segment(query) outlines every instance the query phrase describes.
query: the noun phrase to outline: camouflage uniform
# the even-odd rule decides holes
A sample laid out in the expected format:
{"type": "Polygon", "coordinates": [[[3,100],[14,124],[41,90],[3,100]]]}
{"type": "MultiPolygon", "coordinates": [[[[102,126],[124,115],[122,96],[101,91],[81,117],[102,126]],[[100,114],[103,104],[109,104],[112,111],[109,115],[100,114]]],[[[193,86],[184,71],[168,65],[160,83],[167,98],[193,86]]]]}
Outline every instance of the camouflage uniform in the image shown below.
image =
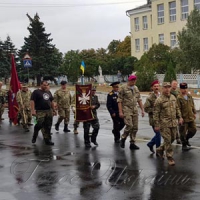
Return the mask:
{"type": "Polygon", "coordinates": [[[91,106],[95,106],[95,109],[92,109],[93,117],[94,115],[94,120],[83,122],[84,134],[84,140],[86,145],[90,145],[90,141],[89,134],[90,127],[91,125],[93,129],[91,138],[91,142],[96,143],[96,139],[99,131],[100,126],[99,121],[97,115],[97,110],[100,106],[100,104],[98,100],[98,97],[96,95],[92,95],[91,98],[91,106]]]}
{"type": "Polygon", "coordinates": [[[184,121],[183,125],[179,126],[179,130],[181,137],[182,144],[184,145],[188,144],[188,140],[193,137],[196,133],[197,129],[196,128],[195,117],[196,111],[193,99],[191,95],[187,94],[187,100],[185,99],[183,95],[179,94],[177,98],[177,102],[181,112],[182,116],[182,117],[184,121]]]}
{"type": "MultiPolygon", "coordinates": [[[[75,103],[76,105],[75,101],[76,95],[74,94],[72,98],[72,101],[71,106],[73,110],[74,114],[74,118],[75,118],[75,108],[76,110],[75,105],[76,107],[75,103]]],[[[74,125],[73,123],[74,129],[74,134],[78,134],[77,128],[79,127],[79,122],[78,122],[74,119],[74,125]]]]}
{"type": "Polygon", "coordinates": [[[177,131],[177,119],[181,118],[181,114],[177,104],[176,98],[172,95],[171,94],[168,96],[163,94],[156,100],[153,114],[153,118],[155,127],[160,127],[160,132],[164,140],[164,143],[158,149],[157,147],[157,151],[166,151],[166,155],[168,159],[172,158],[173,154],[172,145],[171,145],[175,139],[177,131]]]}
{"type": "Polygon", "coordinates": [[[135,140],[136,134],[138,130],[138,111],[137,104],[140,100],[141,101],[140,93],[138,87],[134,85],[132,90],[131,87],[127,85],[125,85],[120,88],[118,97],[117,101],[118,103],[121,102],[122,104],[122,109],[124,116],[124,122],[126,126],[122,135],[121,138],[125,140],[128,136],[129,134],[130,136],[130,143],[135,143],[135,140]]]}
{"type": "Polygon", "coordinates": [[[6,102],[6,97],[7,93],[6,95],[6,90],[0,89],[0,121],[1,121],[3,113],[4,113],[4,105],[6,102]]]}
{"type": "Polygon", "coordinates": [[[28,128],[28,124],[31,124],[32,117],[31,112],[30,101],[31,95],[31,91],[27,90],[29,91],[18,91],[16,98],[19,108],[19,113],[22,118],[22,124],[25,129],[27,129],[28,128]],[[22,108],[23,107],[25,108],[22,108]]]}
{"type": "Polygon", "coordinates": [[[56,102],[58,107],[58,113],[59,117],[57,122],[55,126],[59,127],[59,125],[62,121],[64,118],[64,132],[69,132],[68,127],[68,125],[70,117],[70,107],[72,99],[71,96],[70,91],[68,90],[58,89],[54,94],[54,102],[56,102]]]}
{"type": "Polygon", "coordinates": [[[155,102],[157,98],[157,97],[153,91],[147,98],[145,103],[144,105],[144,109],[146,113],[147,111],[149,118],[149,123],[152,127],[155,133],[155,135],[152,139],[147,145],[147,146],[152,147],[156,144],[156,148],[158,148],[160,146],[161,140],[161,136],[159,131],[155,131],[154,127],[153,114],[155,102]]]}

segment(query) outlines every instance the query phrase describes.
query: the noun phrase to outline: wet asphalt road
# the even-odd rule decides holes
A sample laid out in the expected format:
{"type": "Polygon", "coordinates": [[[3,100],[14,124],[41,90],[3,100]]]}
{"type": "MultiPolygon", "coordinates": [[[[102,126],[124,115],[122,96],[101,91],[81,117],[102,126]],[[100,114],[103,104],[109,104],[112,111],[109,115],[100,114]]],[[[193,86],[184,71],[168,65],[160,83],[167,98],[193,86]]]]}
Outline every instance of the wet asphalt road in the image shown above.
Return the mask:
{"type": "MultiPolygon", "coordinates": [[[[74,135],[72,131],[69,133],[63,133],[63,124],[57,134],[53,126],[52,130],[52,139],[56,145],[47,147],[43,142],[41,132],[35,146],[31,142],[33,126],[29,133],[24,133],[22,128],[17,126],[10,126],[7,119],[2,121],[0,129],[0,175],[1,179],[0,188],[0,200],[83,200],[170,200],[199,200],[200,176],[200,142],[199,129],[196,135],[191,141],[192,147],[190,151],[183,153],[180,145],[174,145],[174,158],[176,162],[176,166],[168,166],[167,160],[163,161],[152,155],[146,145],[148,139],[153,136],[153,132],[148,124],[148,117],[140,118],[137,144],[141,150],[131,151],[127,139],[125,149],[121,149],[118,144],[115,144],[111,132],[112,126],[110,117],[103,104],[98,113],[101,127],[98,138],[99,147],[92,146],[92,149],[85,149],[83,139],[83,131],[82,124],[80,124],[78,135],[74,135]]],[[[72,114],[69,128],[73,131],[73,117],[72,114]]],[[[6,112],[3,117],[7,118],[6,112]]]]}

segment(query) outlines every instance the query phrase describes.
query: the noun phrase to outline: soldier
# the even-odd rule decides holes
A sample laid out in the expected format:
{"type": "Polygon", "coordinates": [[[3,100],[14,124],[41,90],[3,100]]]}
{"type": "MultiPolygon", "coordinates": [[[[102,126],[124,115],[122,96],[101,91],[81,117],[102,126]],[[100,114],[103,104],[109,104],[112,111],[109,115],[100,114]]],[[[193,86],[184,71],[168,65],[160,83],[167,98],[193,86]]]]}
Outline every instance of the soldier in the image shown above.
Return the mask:
{"type": "Polygon", "coordinates": [[[159,147],[161,142],[161,138],[160,131],[155,131],[154,126],[153,115],[154,107],[156,99],[160,96],[159,87],[159,82],[160,81],[156,80],[151,83],[151,87],[153,91],[147,98],[145,104],[144,103],[144,108],[145,112],[147,112],[149,116],[149,123],[152,127],[155,134],[155,135],[151,140],[151,141],[147,143],[147,145],[152,153],[156,153],[155,152],[153,148],[153,147],[155,144],[157,149],[159,147]]]}
{"type": "Polygon", "coordinates": [[[23,127],[25,130],[25,132],[29,132],[28,126],[32,125],[31,122],[32,119],[31,110],[30,104],[31,92],[32,91],[28,90],[28,85],[24,83],[24,84],[21,85],[21,89],[22,90],[18,91],[16,98],[19,108],[19,114],[22,118],[22,123],[23,127]]]}
{"type": "Polygon", "coordinates": [[[196,111],[193,99],[191,95],[189,93],[188,95],[187,88],[188,88],[187,83],[180,83],[180,93],[177,98],[177,102],[181,112],[183,119],[184,122],[183,122],[182,126],[179,126],[179,131],[181,136],[182,146],[182,150],[184,151],[189,149],[188,146],[191,146],[189,142],[189,139],[193,137],[196,133],[197,129],[196,130],[196,125],[195,121],[196,117],[196,111]]]}
{"type": "MultiPolygon", "coordinates": [[[[71,104],[72,112],[74,113],[74,117],[75,119],[75,110],[76,112],[75,101],[76,95],[74,94],[72,98],[72,102],[71,104]]],[[[74,134],[78,134],[78,130],[77,129],[79,126],[79,122],[78,122],[74,119],[74,125],[73,123],[74,129],[74,134]]]]}
{"type": "Polygon", "coordinates": [[[114,139],[115,143],[120,143],[120,132],[124,127],[125,126],[123,118],[120,118],[119,115],[118,103],[117,102],[119,87],[119,83],[121,82],[113,82],[113,83],[109,85],[112,86],[112,90],[107,96],[107,103],[106,105],[109,112],[111,116],[113,123],[113,128],[112,132],[114,135],[114,139]]]}
{"type": "MultiPolygon", "coordinates": [[[[179,93],[179,91],[177,89],[178,82],[175,80],[174,79],[171,83],[171,88],[170,93],[173,94],[177,99],[177,97],[179,93]]],[[[177,144],[181,144],[180,135],[178,131],[177,130],[176,140],[177,144]]]]}
{"type": "Polygon", "coordinates": [[[64,127],[63,131],[66,132],[70,132],[70,129],[69,131],[68,127],[70,116],[70,107],[72,99],[71,96],[70,91],[66,88],[67,82],[65,81],[61,81],[61,88],[54,93],[54,101],[56,104],[58,111],[58,115],[59,115],[57,123],[55,124],[55,128],[58,132],[59,130],[59,126],[63,119],[64,119],[64,127]]]}
{"type": "Polygon", "coordinates": [[[130,136],[130,149],[131,149],[135,150],[140,148],[135,144],[135,140],[136,134],[138,130],[138,113],[137,102],[142,112],[142,117],[144,117],[144,110],[142,102],[140,95],[140,93],[137,86],[135,85],[137,77],[135,75],[131,75],[128,79],[128,81],[127,85],[122,86],[120,90],[119,89],[118,101],[117,99],[119,110],[119,117],[124,118],[124,122],[126,126],[123,135],[121,136],[121,140],[120,144],[121,148],[125,148],[125,141],[129,134],[130,136]]]}
{"type": "Polygon", "coordinates": [[[162,86],[163,86],[162,91],[162,95],[158,98],[156,100],[154,108],[153,117],[155,129],[155,131],[160,131],[162,137],[163,137],[164,141],[163,145],[157,148],[157,155],[163,158],[164,154],[164,150],[165,150],[169,165],[175,165],[175,162],[173,158],[173,153],[172,144],[175,139],[177,130],[177,119],[179,120],[179,124],[183,124],[183,119],[181,118],[181,114],[175,97],[171,94],[170,93],[171,84],[168,82],[164,82],[162,86]]]}
{"type": "Polygon", "coordinates": [[[42,128],[43,132],[44,140],[47,146],[48,145],[54,145],[54,144],[51,140],[51,135],[50,135],[52,123],[52,117],[55,112],[53,101],[53,97],[50,91],[48,91],[48,85],[49,85],[47,81],[43,81],[42,80],[40,89],[35,89],[31,96],[31,112],[33,116],[36,116],[37,122],[34,127],[34,131],[32,141],[32,143],[35,143],[38,135],[38,133],[42,128]]]}
{"type": "Polygon", "coordinates": [[[99,130],[100,127],[99,122],[97,115],[97,110],[100,106],[100,104],[98,100],[98,97],[94,94],[96,93],[96,89],[97,88],[93,87],[91,93],[91,107],[94,118],[94,119],[89,121],[83,122],[84,134],[84,139],[85,145],[88,149],[89,148],[91,147],[90,142],[90,138],[89,133],[90,127],[91,125],[93,129],[91,137],[91,142],[95,145],[97,146],[98,144],[96,140],[99,130]]]}
{"type": "Polygon", "coordinates": [[[5,105],[6,101],[6,91],[3,89],[2,88],[3,83],[1,81],[0,84],[0,121],[5,119],[3,118],[2,117],[2,116],[4,112],[5,105]]]}

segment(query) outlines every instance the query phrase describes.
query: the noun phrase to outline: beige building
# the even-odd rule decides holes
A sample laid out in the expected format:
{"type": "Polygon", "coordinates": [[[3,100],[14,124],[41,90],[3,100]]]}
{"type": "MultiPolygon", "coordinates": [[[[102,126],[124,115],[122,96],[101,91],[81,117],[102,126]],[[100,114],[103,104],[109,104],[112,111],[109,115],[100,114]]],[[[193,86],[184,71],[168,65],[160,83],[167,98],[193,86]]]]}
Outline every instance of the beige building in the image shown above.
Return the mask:
{"type": "Polygon", "coordinates": [[[147,0],[147,4],[141,6],[131,10],[125,11],[130,18],[131,34],[131,54],[139,59],[145,51],[148,51],[151,46],[155,43],[162,43],[169,46],[173,48],[178,46],[177,39],[177,33],[182,30],[182,29],[186,24],[188,16],[195,6],[200,10],[200,0],[147,0]]]}

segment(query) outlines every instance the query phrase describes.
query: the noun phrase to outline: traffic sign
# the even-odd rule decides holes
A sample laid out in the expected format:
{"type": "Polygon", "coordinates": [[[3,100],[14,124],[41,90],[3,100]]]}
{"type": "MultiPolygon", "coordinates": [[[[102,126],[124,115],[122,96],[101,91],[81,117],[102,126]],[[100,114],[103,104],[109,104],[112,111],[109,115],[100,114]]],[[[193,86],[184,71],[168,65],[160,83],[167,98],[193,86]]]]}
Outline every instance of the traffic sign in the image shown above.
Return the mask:
{"type": "Polygon", "coordinates": [[[32,61],[27,59],[25,60],[23,60],[24,67],[29,67],[27,68],[32,67],[32,61]]]}
{"type": "Polygon", "coordinates": [[[31,58],[28,53],[26,53],[23,59],[31,60],[31,58]]]}

